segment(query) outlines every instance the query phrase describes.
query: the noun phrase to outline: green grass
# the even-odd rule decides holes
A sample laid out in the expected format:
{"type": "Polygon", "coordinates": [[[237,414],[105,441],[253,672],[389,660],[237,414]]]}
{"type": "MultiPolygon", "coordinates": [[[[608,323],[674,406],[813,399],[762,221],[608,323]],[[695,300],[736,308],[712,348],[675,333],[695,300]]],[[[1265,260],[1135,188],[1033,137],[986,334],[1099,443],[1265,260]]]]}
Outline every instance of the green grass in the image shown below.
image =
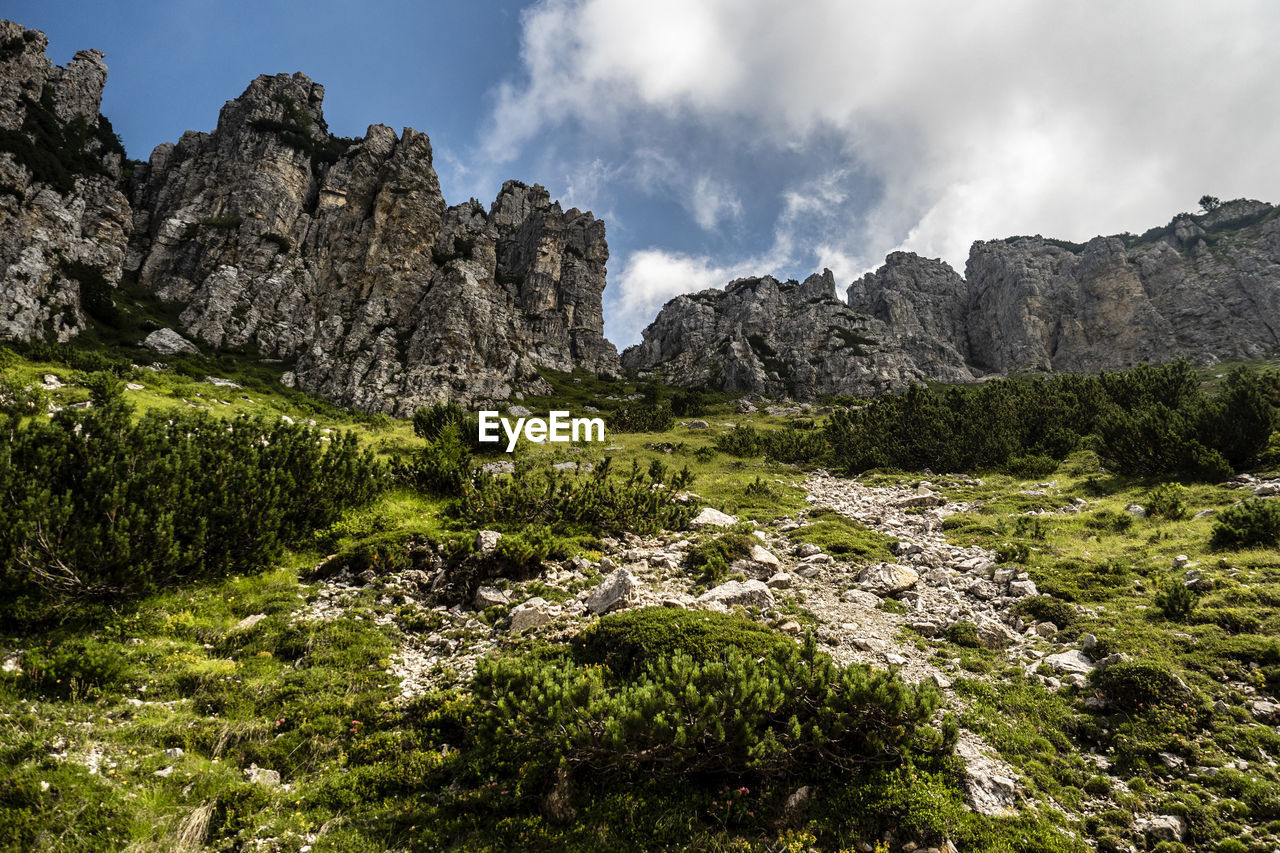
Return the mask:
{"type": "MultiPolygon", "coordinates": [[[[951,542],[1007,549],[1051,598],[1026,605],[1025,619],[1053,616],[1063,643],[1094,633],[1102,653],[1121,652],[1182,679],[1189,707],[1085,709],[1096,688],[1048,690],[997,651],[911,637],[959,672],[954,712],[1013,766],[1031,800],[1094,813],[1075,823],[1048,806],[1004,820],[980,819],[960,807],[950,770],[918,768],[879,787],[838,788],[799,827],[717,822],[706,780],[691,777],[675,785],[643,784],[585,799],[575,820],[559,824],[538,811],[544,790],[522,790],[509,778],[484,778],[464,752],[469,699],[444,691],[404,705],[386,664],[408,633],[439,629],[452,617],[371,591],[354,594],[344,617],[328,622],[294,621],[314,594],[311,569],[331,554],[392,553],[406,543],[467,539],[475,531],[445,513],[446,501],[395,487],[258,574],[185,584],[110,608],[94,608],[32,636],[0,636],[0,651],[32,650],[28,674],[0,676],[0,850],[177,850],[181,834],[206,819],[210,849],[252,848],[257,837],[283,850],[490,849],[850,849],[868,838],[847,815],[936,815],[921,834],[943,828],[962,850],[1080,850],[1074,834],[1139,846],[1130,817],[1139,811],[1185,815],[1189,849],[1213,849],[1221,838],[1246,838],[1244,849],[1271,849],[1280,831],[1280,775],[1258,753],[1280,758],[1280,735],[1244,710],[1251,690],[1280,691],[1280,555],[1268,548],[1217,553],[1210,547],[1214,518],[1193,518],[1199,509],[1223,510],[1242,493],[1207,484],[1185,486],[1186,516],[1176,520],[1129,517],[1124,507],[1141,502],[1160,483],[1109,477],[1083,452],[1037,481],[980,471],[981,486],[967,477],[929,476],[935,488],[972,506],[943,525],[951,542]],[[1211,583],[1184,618],[1170,619],[1156,604],[1156,592],[1184,553],[1211,583]],[[242,777],[250,763],[279,771],[287,787],[263,788],[242,777]],[[1161,751],[1213,773],[1166,769],[1161,751]],[[242,618],[266,615],[250,632],[231,630],[242,618]],[[1105,774],[1087,757],[1092,751],[1112,764],[1105,774]],[[1088,502],[1079,512],[1057,512],[1078,497],[1088,502]],[[95,775],[82,764],[89,753],[101,755],[95,775]]],[[[764,525],[807,509],[803,468],[717,452],[713,440],[733,423],[780,429],[788,418],[733,413],[730,394],[707,396],[708,429],[608,435],[604,445],[521,445],[514,456],[537,467],[561,461],[688,465],[698,502],[764,525]]],[[[278,384],[286,366],[243,354],[165,359],[166,370],[127,370],[127,379],[145,387],[126,393],[140,411],[205,407],[219,416],[264,415],[354,431],[363,443],[388,460],[419,446],[410,422],[349,411],[278,384]],[[216,387],[208,376],[232,379],[242,388],[216,387]]],[[[835,513],[810,510],[808,525],[788,534],[851,564],[892,559],[891,540],[835,513]]],[[[646,385],[580,373],[545,375],[554,393],[521,401],[532,410],[610,408],[646,385]]],[[[83,370],[14,353],[0,353],[5,377],[31,383],[50,373],[68,384],[47,397],[62,407],[88,399],[83,370]]],[[[571,585],[497,579],[513,596],[564,599],[595,583],[595,575],[571,585]]],[[[697,641],[681,616],[660,611],[630,634],[697,641]]],[[[125,288],[115,302],[139,323],[161,321],[169,309],[125,288]]],[[[489,636],[505,610],[498,608],[443,631],[450,637],[489,636]]],[[[866,485],[916,485],[920,474],[885,471],[861,477],[866,485]]],[[[99,338],[100,352],[148,365],[156,356],[99,338]]],[[[779,611],[809,627],[816,619],[791,596],[781,596],[779,611]]],[[[502,650],[534,655],[550,652],[497,632],[502,650]]],[[[576,552],[598,560],[597,542],[574,541],[576,552]]],[[[774,642],[774,634],[741,635],[744,644],[774,642]]],[[[749,630],[735,623],[712,627],[726,635],[749,630]]]]}
{"type": "Polygon", "coordinates": [[[860,563],[880,561],[891,561],[895,558],[889,547],[898,540],[876,532],[853,520],[829,510],[812,510],[809,515],[811,523],[788,533],[788,537],[798,543],[808,543],[818,546],[824,552],[840,560],[860,563]]]}

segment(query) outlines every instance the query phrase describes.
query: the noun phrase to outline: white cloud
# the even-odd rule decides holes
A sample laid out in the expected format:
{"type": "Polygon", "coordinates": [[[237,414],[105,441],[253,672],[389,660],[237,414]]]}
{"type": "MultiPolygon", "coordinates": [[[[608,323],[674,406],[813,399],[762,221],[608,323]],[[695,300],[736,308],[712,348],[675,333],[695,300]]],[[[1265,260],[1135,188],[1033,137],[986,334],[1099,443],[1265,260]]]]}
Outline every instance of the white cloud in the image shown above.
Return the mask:
{"type": "MultiPolygon", "coordinates": [[[[1190,0],[1145,0],[1111,4],[1016,0],[920,0],[889,3],[816,0],[782,6],[771,0],[548,0],[525,12],[522,49],[526,77],[500,90],[487,146],[493,158],[507,157],[560,122],[613,140],[649,119],[682,122],[736,139],[748,134],[768,152],[806,152],[817,134],[835,134],[844,141],[849,166],[875,179],[883,192],[872,204],[850,204],[838,179],[782,199],[774,250],[830,258],[843,269],[875,265],[888,250],[906,248],[962,266],[971,240],[1036,232],[1071,239],[1161,224],[1204,194],[1280,199],[1280,111],[1274,109],[1275,81],[1280,74],[1280,5],[1262,0],[1230,0],[1212,8],[1190,0]]],[[[680,155],[685,204],[700,227],[711,229],[742,213],[732,180],[709,162],[690,162],[680,155]]],[[[690,259],[684,266],[659,253],[637,253],[624,264],[623,287],[635,281],[636,292],[659,292],[742,264],[738,260],[690,259]]],[[[669,152],[652,152],[651,165],[675,160],[669,152]]]]}
{"type": "Polygon", "coordinates": [[[716,230],[721,220],[725,218],[733,219],[742,216],[742,204],[731,188],[722,182],[708,175],[701,175],[694,183],[690,202],[695,220],[702,229],[710,231],[716,230]]]}

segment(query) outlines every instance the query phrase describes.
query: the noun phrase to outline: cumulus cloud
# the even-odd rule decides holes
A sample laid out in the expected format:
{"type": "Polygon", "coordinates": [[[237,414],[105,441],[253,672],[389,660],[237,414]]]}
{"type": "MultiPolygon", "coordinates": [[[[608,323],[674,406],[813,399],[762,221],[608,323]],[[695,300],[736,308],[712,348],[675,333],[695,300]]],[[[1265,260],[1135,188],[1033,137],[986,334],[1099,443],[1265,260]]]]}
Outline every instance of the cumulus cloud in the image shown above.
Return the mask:
{"type": "MultiPolygon", "coordinates": [[[[523,75],[498,91],[487,153],[499,161],[557,125],[570,123],[584,134],[613,139],[649,121],[682,123],[728,139],[754,138],[762,161],[776,153],[803,154],[818,135],[837,135],[848,168],[872,176],[881,190],[875,199],[850,205],[841,173],[832,171],[826,199],[813,187],[781,199],[777,228],[797,241],[784,251],[831,258],[845,270],[873,267],[893,248],[906,248],[962,266],[971,240],[1036,232],[1071,239],[1160,225],[1204,194],[1280,199],[1280,111],[1274,110],[1274,87],[1280,68],[1280,5],[1260,0],[1232,0],[1212,8],[1189,0],[1141,0],[1112,4],[1016,0],[921,0],[889,3],[813,0],[784,7],[770,0],[547,0],[525,12],[522,45],[523,75]]],[[[621,286],[664,292],[740,266],[739,259],[683,258],[697,268],[670,263],[670,254],[651,250],[625,259],[621,286]]],[[[692,189],[685,202],[696,224],[708,229],[743,214],[732,180],[708,163],[681,162],[692,189]]],[[[623,293],[619,304],[640,309],[649,299],[623,293]]]]}

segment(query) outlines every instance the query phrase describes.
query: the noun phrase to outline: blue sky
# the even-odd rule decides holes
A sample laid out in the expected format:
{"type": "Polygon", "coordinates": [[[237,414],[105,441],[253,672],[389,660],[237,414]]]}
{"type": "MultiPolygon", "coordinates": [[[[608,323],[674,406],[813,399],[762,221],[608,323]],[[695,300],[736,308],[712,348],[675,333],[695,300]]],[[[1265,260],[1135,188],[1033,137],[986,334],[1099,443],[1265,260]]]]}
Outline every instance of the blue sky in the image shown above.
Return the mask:
{"type": "Polygon", "coordinates": [[[453,204],[475,195],[487,204],[507,177],[543,184],[566,205],[591,210],[607,221],[611,254],[605,331],[620,347],[632,343],[668,297],[756,273],[799,278],[829,265],[843,286],[898,248],[945,259],[962,270],[972,240],[1035,233],[1075,240],[1162,224],[1206,194],[1280,201],[1279,4],[1262,0],[1226,0],[1211,7],[1187,0],[1063,4],[1046,0],[795,0],[587,0],[399,2],[198,2],[72,3],[59,0],[6,0],[0,14],[48,33],[53,61],[64,64],[80,48],[101,48],[111,69],[103,107],[135,158],[188,129],[212,130],[219,108],[258,74],[303,71],[326,87],[325,114],[334,133],[359,136],[371,122],[428,132],[446,197],[453,204]]]}

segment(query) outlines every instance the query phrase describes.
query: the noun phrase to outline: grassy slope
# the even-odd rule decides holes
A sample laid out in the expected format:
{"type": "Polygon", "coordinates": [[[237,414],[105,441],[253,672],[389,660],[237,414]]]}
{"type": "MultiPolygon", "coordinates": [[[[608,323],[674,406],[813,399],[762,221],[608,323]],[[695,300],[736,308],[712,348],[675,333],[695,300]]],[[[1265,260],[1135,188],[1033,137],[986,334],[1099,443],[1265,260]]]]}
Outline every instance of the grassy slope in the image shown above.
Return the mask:
{"type": "MultiPolygon", "coordinates": [[[[394,490],[304,551],[260,575],[191,585],[25,637],[0,637],[0,650],[37,648],[62,663],[36,685],[9,675],[0,679],[0,847],[35,837],[38,849],[171,850],[203,820],[225,850],[256,837],[269,840],[262,849],[388,849],[423,843],[421,826],[439,815],[409,800],[372,801],[365,795],[390,773],[412,785],[450,760],[440,741],[414,741],[426,709],[396,706],[394,680],[384,672],[402,627],[374,621],[397,612],[394,604],[360,593],[346,617],[325,623],[296,622],[311,589],[300,577],[330,549],[347,548],[387,530],[438,533],[449,527],[438,501],[394,490]],[[254,763],[280,771],[287,786],[270,790],[245,782],[240,770],[254,763]],[[240,618],[261,612],[267,617],[251,631],[233,631],[240,618]],[[82,764],[91,753],[101,755],[96,774],[82,764]]],[[[1138,520],[1125,530],[1090,519],[1120,517],[1126,504],[1141,501],[1150,484],[1096,478],[1086,457],[1064,464],[1046,499],[1017,494],[1034,485],[991,474],[977,490],[933,477],[951,497],[984,504],[948,523],[953,541],[1027,545],[1027,565],[1040,587],[1090,609],[1064,629],[1064,641],[1092,631],[1111,649],[1166,664],[1211,701],[1222,697],[1231,706],[1201,731],[1153,728],[1084,712],[1076,697],[1046,691],[991,653],[939,643],[939,655],[955,658],[976,677],[960,683],[966,723],[986,736],[1043,793],[1068,807],[1096,812],[1081,829],[1095,837],[1118,837],[1134,811],[1185,813],[1203,850],[1222,838],[1243,837],[1256,850],[1274,842],[1280,781],[1270,760],[1280,755],[1280,737],[1241,711],[1241,684],[1260,686],[1280,675],[1280,556],[1268,551],[1215,555],[1206,550],[1212,520],[1138,520]],[[1152,605],[1152,591],[1177,554],[1187,554],[1217,583],[1186,623],[1165,620],[1152,605]],[[1191,766],[1246,762],[1246,770],[1220,769],[1215,775],[1167,771],[1156,756],[1161,750],[1183,755],[1191,766]],[[1127,790],[1086,784],[1096,773],[1089,748],[1114,762],[1127,790]],[[1022,519],[1014,514],[1061,506],[1076,495],[1092,502],[1081,515],[1022,519]],[[998,690],[975,676],[997,676],[998,690]]],[[[389,455],[414,444],[409,423],[348,413],[272,384],[273,368],[224,357],[211,364],[184,359],[186,372],[139,373],[144,389],[128,393],[140,409],[207,406],[215,412],[314,419],[320,427],[354,430],[369,446],[389,455]],[[220,388],[198,380],[205,371],[244,383],[243,389],[220,388]]],[[[539,461],[598,461],[603,455],[689,466],[698,476],[693,488],[707,503],[765,523],[804,506],[799,471],[758,459],[694,456],[717,432],[676,427],[664,434],[609,435],[608,447],[521,446],[539,461]],[[774,486],[773,498],[746,493],[757,476],[774,486]]],[[[557,395],[525,403],[538,412],[553,403],[574,409],[638,389],[604,385],[591,376],[556,376],[557,395]]],[[[19,359],[5,369],[13,377],[30,381],[51,372],[70,384],[50,396],[63,405],[87,398],[73,370],[19,359]]],[[[1190,511],[1229,505],[1239,494],[1204,485],[1188,491],[1190,511]]],[[[784,419],[734,415],[719,401],[706,420],[777,427],[784,419]]],[[[484,846],[487,827],[470,827],[472,844],[484,846]]],[[[715,835],[706,846],[730,843],[715,835]]]]}

